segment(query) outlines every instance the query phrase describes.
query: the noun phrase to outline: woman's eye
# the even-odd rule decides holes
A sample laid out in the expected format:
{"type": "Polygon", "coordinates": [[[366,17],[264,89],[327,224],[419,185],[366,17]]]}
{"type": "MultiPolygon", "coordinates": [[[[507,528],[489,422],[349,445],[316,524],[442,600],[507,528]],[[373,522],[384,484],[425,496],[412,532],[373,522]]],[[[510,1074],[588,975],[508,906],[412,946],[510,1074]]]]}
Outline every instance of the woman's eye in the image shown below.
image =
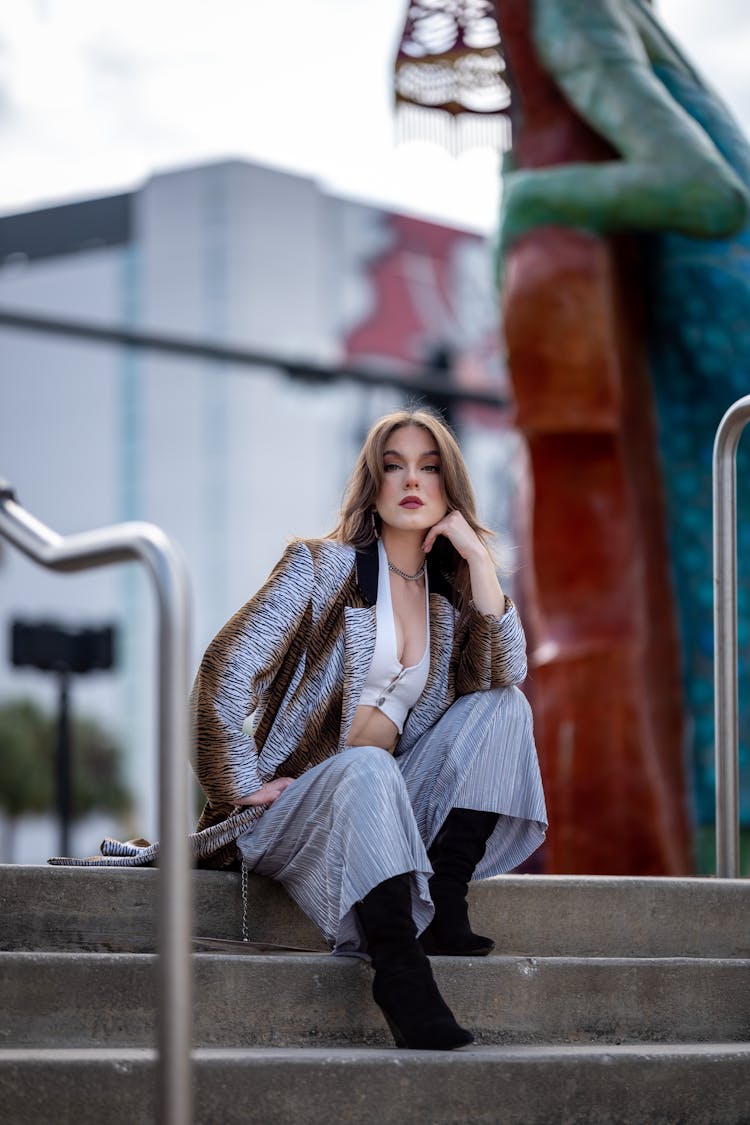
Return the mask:
{"type": "Polygon", "coordinates": [[[389,463],[384,466],[384,472],[388,472],[399,468],[400,466],[395,463],[389,463]]]}
{"type": "Polygon", "coordinates": [[[428,472],[437,473],[441,473],[441,466],[434,464],[436,465],[428,465],[424,467],[428,472]]]}

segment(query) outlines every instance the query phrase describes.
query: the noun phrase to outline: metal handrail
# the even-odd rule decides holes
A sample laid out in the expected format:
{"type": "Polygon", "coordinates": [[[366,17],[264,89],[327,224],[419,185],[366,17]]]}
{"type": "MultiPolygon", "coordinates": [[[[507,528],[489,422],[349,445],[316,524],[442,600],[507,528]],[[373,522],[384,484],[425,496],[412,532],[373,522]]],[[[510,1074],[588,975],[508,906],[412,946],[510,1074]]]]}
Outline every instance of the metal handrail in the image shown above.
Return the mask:
{"type": "Polygon", "coordinates": [[[77,571],[129,560],[141,561],[150,573],[155,586],[158,609],[158,655],[159,833],[160,845],[158,911],[158,1092],[160,1125],[190,1125],[192,1118],[191,1056],[192,989],[191,970],[191,885],[187,833],[188,788],[187,755],[189,736],[187,705],[190,611],[187,573],[180,554],[160,528],[146,522],[129,522],[62,538],[28,513],[17,502],[11,486],[0,479],[0,533],[35,562],[55,571],[77,571]]]}
{"type": "Polygon", "coordinates": [[[745,426],[750,420],[750,396],[745,396],[734,403],[726,412],[717,429],[713,452],[713,569],[714,591],[714,688],[716,799],[716,872],[719,877],[737,878],[740,872],[739,821],[739,741],[738,708],[736,453],[738,444],[745,426]]]}

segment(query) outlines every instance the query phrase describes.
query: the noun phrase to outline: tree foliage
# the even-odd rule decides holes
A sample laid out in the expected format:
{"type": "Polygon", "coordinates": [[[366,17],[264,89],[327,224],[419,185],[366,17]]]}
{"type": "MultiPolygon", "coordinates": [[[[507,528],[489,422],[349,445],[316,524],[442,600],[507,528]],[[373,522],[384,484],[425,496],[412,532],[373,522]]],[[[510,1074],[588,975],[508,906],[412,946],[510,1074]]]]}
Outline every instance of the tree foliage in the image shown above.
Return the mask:
{"type": "MultiPolygon", "coordinates": [[[[0,703],[0,808],[11,820],[26,814],[49,812],[55,807],[55,763],[57,743],[57,719],[29,698],[17,698],[0,703]]],[[[96,720],[89,718],[71,718],[71,742],[73,817],[78,818],[95,809],[117,813],[129,811],[131,798],[122,778],[122,751],[113,735],[96,720]]]]}

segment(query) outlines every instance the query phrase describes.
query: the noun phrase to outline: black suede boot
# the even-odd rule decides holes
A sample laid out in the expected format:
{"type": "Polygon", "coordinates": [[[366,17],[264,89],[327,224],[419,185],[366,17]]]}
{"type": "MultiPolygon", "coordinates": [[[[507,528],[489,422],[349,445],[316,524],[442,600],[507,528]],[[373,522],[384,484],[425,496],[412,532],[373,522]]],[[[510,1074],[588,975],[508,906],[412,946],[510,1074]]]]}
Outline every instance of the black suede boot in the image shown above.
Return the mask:
{"type": "Polygon", "coordinates": [[[385,1016],[397,1046],[414,1049],[451,1050],[471,1043],[474,1035],[459,1026],[449,1008],[441,996],[433,977],[430,964],[416,937],[416,930],[411,911],[410,876],[405,874],[385,881],[374,888],[356,908],[374,966],[373,997],[385,1016]]]}
{"type": "Polygon", "coordinates": [[[435,908],[435,918],[421,937],[422,946],[427,954],[437,954],[467,956],[486,956],[494,949],[495,943],[491,939],[473,933],[469,923],[466,897],[470,880],[486,849],[487,842],[497,823],[498,814],[454,807],[450,812],[428,852],[434,873],[429,882],[430,892],[435,908]]]}

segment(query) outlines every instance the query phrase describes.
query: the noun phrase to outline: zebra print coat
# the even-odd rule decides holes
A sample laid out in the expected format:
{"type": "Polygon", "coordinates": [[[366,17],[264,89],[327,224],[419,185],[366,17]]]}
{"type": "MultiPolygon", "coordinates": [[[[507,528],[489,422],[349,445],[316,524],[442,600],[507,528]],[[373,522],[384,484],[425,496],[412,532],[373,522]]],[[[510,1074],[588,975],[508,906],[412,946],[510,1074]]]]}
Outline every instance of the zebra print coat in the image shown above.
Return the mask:
{"type": "MultiPolygon", "coordinates": [[[[276,776],[296,776],[344,748],[374,652],[378,571],[377,543],[362,551],[329,539],[292,541],[259,592],[229,620],[208,647],[197,674],[191,698],[195,736],[195,771],[208,799],[198,826],[199,831],[226,821],[220,840],[231,839],[233,826],[246,829],[248,815],[260,815],[262,810],[237,809],[236,801],[276,776]]],[[[448,708],[459,695],[522,682],[526,673],[525,636],[515,608],[508,598],[503,618],[479,613],[472,605],[461,621],[451,602],[451,588],[428,558],[431,663],[424,692],[408,716],[395,754],[405,752],[448,708]]],[[[233,855],[223,855],[220,862],[232,861],[233,855]]]]}

